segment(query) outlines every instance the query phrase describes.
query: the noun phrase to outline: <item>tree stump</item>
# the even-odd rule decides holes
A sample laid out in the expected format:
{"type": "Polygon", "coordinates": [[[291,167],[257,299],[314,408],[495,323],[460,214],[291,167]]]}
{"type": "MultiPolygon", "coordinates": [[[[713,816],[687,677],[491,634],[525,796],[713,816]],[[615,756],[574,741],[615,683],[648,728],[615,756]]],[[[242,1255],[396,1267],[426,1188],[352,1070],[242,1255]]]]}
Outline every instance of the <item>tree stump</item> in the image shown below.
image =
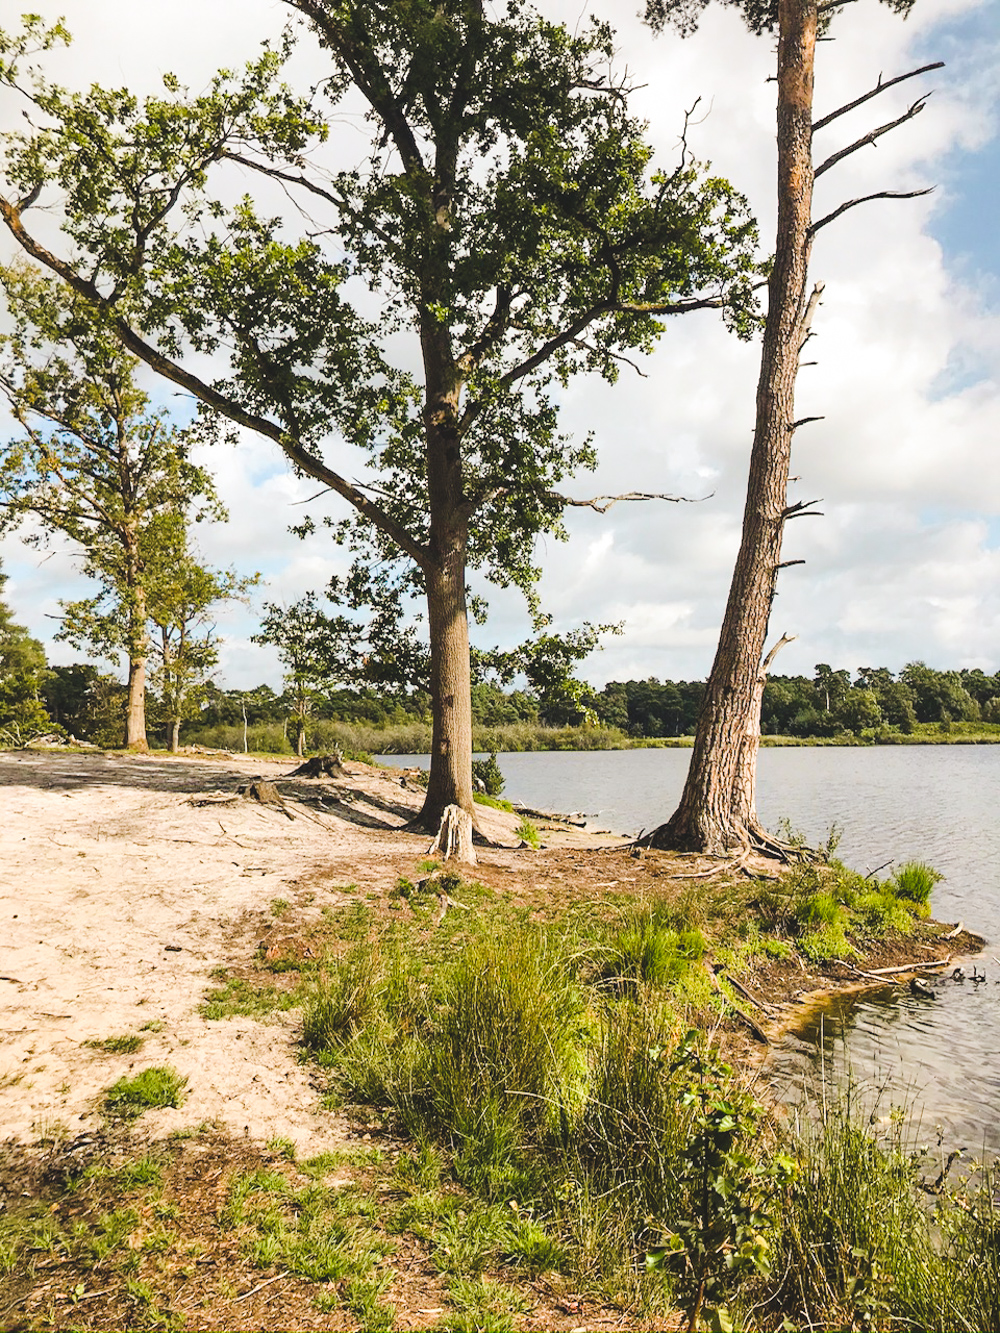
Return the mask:
{"type": "Polygon", "coordinates": [[[428,855],[440,856],[444,861],[452,857],[469,864],[477,864],[477,858],[473,842],[473,824],[471,815],[454,804],[446,806],[441,823],[434,841],[428,850],[428,855]]]}
{"type": "Polygon", "coordinates": [[[291,820],[295,817],[287,807],[283,798],[273,783],[263,778],[254,778],[238,787],[238,794],[249,800],[253,800],[262,805],[277,808],[291,820]]]}
{"type": "Polygon", "coordinates": [[[342,776],[345,771],[342,764],[342,758],[338,753],[311,757],[288,775],[292,777],[300,777],[313,779],[342,776]]]}

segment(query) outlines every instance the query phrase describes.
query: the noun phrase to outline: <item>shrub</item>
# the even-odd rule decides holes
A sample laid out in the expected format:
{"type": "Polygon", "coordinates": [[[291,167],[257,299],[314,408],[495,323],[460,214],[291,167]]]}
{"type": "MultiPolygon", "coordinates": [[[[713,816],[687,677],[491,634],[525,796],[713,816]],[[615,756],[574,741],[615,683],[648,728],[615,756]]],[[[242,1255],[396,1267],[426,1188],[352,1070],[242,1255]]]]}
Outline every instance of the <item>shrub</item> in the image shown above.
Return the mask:
{"type": "Polygon", "coordinates": [[[496,751],[492,751],[488,759],[472,761],[472,774],[474,783],[481,783],[484,793],[491,797],[499,797],[504,789],[505,780],[498,764],[496,751]]]}

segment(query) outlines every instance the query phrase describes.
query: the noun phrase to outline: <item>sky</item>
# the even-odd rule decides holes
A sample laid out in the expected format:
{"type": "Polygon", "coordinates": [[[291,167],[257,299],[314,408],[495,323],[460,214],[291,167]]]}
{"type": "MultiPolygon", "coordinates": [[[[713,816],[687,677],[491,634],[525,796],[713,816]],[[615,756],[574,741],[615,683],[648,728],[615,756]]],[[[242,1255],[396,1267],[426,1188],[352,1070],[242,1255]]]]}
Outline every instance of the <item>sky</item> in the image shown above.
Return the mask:
{"type": "MultiPolygon", "coordinates": [[[[819,232],[810,277],[825,284],[811,360],[799,375],[797,415],[824,417],[796,434],[791,500],[819,500],[823,516],[788,524],[783,558],[806,561],[781,573],[771,636],[795,635],[773,670],[811,674],[815,664],[900,667],[918,658],[938,667],[1000,667],[1000,5],[972,0],[919,0],[906,23],[870,0],[847,7],[817,54],[816,115],[850,102],[878,81],[939,59],[947,66],[880,96],[817,135],[816,160],[899,114],[918,94],[931,93],[923,114],[831,170],[818,182],[815,216],[873,190],[935,188],[921,199],[868,203],[819,232]]],[[[581,670],[592,683],[631,678],[702,679],[711,663],[738,543],[752,430],[759,342],[740,343],[708,312],[671,320],[654,353],[610,387],[597,379],[576,379],[561,399],[562,427],[577,436],[593,431],[600,469],[565,488],[578,496],[637,489],[683,495],[699,503],[619,505],[606,514],[571,510],[568,542],[541,541],[542,599],[561,631],[588,621],[624,625],[581,670]]],[[[764,250],[774,249],[774,42],[748,35],[734,11],[711,5],[694,37],[652,36],[635,15],[639,0],[538,0],[539,10],[574,27],[593,13],[617,28],[620,69],[627,69],[659,163],[674,164],[685,111],[700,98],[687,139],[692,152],[747,195],[759,220],[764,250]]],[[[264,600],[289,604],[347,566],[347,557],[322,530],[304,543],[286,532],[304,514],[343,513],[330,500],[303,506],[318,486],[293,478],[273,445],[246,435],[235,448],[216,448],[205,458],[231,515],[229,523],[198,528],[199,546],[209,563],[265,576],[254,605],[220,610],[221,683],[236,688],[281,681],[275,653],[250,643],[264,600]]],[[[167,70],[198,91],[219,65],[236,66],[281,32],[289,12],[279,0],[177,0],[169,7],[137,5],[131,0],[32,0],[47,20],[64,15],[75,43],[46,61],[51,77],[73,88],[99,81],[150,93],[167,70]]],[[[8,603],[57,663],[79,659],[78,651],[52,641],[61,600],[89,595],[72,550],[58,541],[39,553],[12,534],[0,542],[8,603]]],[[[491,593],[491,622],[477,634],[482,644],[517,642],[528,630],[518,596],[491,593]]],[[[304,81],[323,73],[322,55],[305,34],[292,70],[304,81]]],[[[355,119],[339,132],[344,154],[362,155],[365,127],[355,119]]],[[[171,389],[150,383],[155,400],[184,415],[189,408],[171,389]]],[[[0,128],[20,126],[20,106],[0,100],[0,128]]]]}

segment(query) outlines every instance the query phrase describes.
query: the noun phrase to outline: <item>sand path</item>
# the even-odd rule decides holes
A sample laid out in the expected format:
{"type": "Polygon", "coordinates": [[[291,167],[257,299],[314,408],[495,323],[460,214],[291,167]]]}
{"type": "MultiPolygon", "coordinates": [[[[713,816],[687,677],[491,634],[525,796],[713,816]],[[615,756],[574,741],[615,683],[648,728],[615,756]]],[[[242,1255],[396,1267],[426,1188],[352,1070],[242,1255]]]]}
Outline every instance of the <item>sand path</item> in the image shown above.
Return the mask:
{"type": "MultiPolygon", "coordinates": [[[[276,779],[294,765],[233,757],[218,761],[54,752],[0,752],[0,1115],[0,1138],[28,1142],[50,1132],[81,1133],[98,1123],[101,1092],[129,1070],[170,1063],[190,1081],[182,1108],[147,1112],[142,1125],[152,1137],[209,1119],[261,1140],[283,1135],[304,1151],[317,1152],[343,1133],[339,1119],[321,1111],[307,1068],[297,1060],[292,1019],[262,1023],[244,1017],[209,1023],[197,1013],[213,968],[247,956],[247,931],[269,914],[274,898],[309,904],[307,912],[344,899],[328,867],[384,858],[386,829],[402,825],[420,794],[399,788],[399,778],[353,764],[323,813],[301,811],[295,820],[242,799],[225,804],[194,804],[214,792],[231,793],[253,773],[276,779]],[[130,1033],[144,1035],[143,1050],[131,1056],[108,1055],[85,1042],[130,1033]]],[[[392,838],[393,851],[421,855],[428,839],[400,832],[392,838]]],[[[302,794],[314,795],[318,784],[302,782],[302,794]]]]}

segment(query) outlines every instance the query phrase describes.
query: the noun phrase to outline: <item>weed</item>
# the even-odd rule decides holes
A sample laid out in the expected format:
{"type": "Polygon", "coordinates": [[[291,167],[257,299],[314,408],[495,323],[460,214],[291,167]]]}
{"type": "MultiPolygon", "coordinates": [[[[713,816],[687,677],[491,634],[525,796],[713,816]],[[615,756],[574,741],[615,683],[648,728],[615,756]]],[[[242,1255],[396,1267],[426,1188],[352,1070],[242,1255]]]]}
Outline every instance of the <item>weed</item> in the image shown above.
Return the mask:
{"type": "Polygon", "coordinates": [[[82,1044],[109,1054],[133,1054],[138,1052],[144,1044],[144,1039],[141,1035],[133,1034],[129,1034],[97,1039],[87,1039],[82,1044]]]}
{"type": "Polygon", "coordinates": [[[505,799],[491,796],[484,793],[475,792],[473,796],[474,802],[489,808],[504,811],[509,813],[513,813],[514,807],[511,802],[505,799]]]}
{"type": "Polygon", "coordinates": [[[290,1139],[280,1136],[275,1136],[270,1139],[267,1144],[268,1150],[276,1155],[280,1156],[293,1163],[296,1157],[296,1146],[290,1139]]]}
{"type": "Polygon", "coordinates": [[[301,999],[299,992],[283,990],[267,985],[255,985],[242,978],[226,976],[225,986],[209,990],[199,1009],[201,1016],[209,1020],[217,1020],[238,1016],[247,1016],[262,1019],[276,1012],[284,1012],[297,1006],[301,999]]]}
{"type": "Polygon", "coordinates": [[[170,1067],[154,1067],[142,1071],[132,1079],[122,1078],[108,1089],[104,1098],[104,1110],[108,1115],[124,1118],[134,1118],[148,1109],[158,1107],[179,1107],[188,1080],[170,1067]]]}
{"type": "Polygon", "coordinates": [[[437,1328],[448,1333],[506,1333],[514,1327],[514,1315],[527,1313],[531,1308],[520,1292],[510,1286],[484,1278],[469,1279],[455,1278],[448,1285],[449,1296],[455,1309],[438,1324],[437,1328]]]}
{"type": "Polygon", "coordinates": [[[272,915],[276,920],[279,919],[287,913],[291,906],[289,901],[280,897],[277,897],[271,901],[270,907],[272,915]]]}
{"type": "Polygon", "coordinates": [[[540,837],[538,828],[527,816],[523,816],[515,830],[515,836],[519,837],[526,845],[533,849],[538,849],[540,845],[540,837]]]}
{"type": "Polygon", "coordinates": [[[921,917],[929,915],[930,896],[934,887],[944,876],[927,864],[919,862],[906,862],[897,869],[889,883],[897,898],[912,906],[921,917]]]}

